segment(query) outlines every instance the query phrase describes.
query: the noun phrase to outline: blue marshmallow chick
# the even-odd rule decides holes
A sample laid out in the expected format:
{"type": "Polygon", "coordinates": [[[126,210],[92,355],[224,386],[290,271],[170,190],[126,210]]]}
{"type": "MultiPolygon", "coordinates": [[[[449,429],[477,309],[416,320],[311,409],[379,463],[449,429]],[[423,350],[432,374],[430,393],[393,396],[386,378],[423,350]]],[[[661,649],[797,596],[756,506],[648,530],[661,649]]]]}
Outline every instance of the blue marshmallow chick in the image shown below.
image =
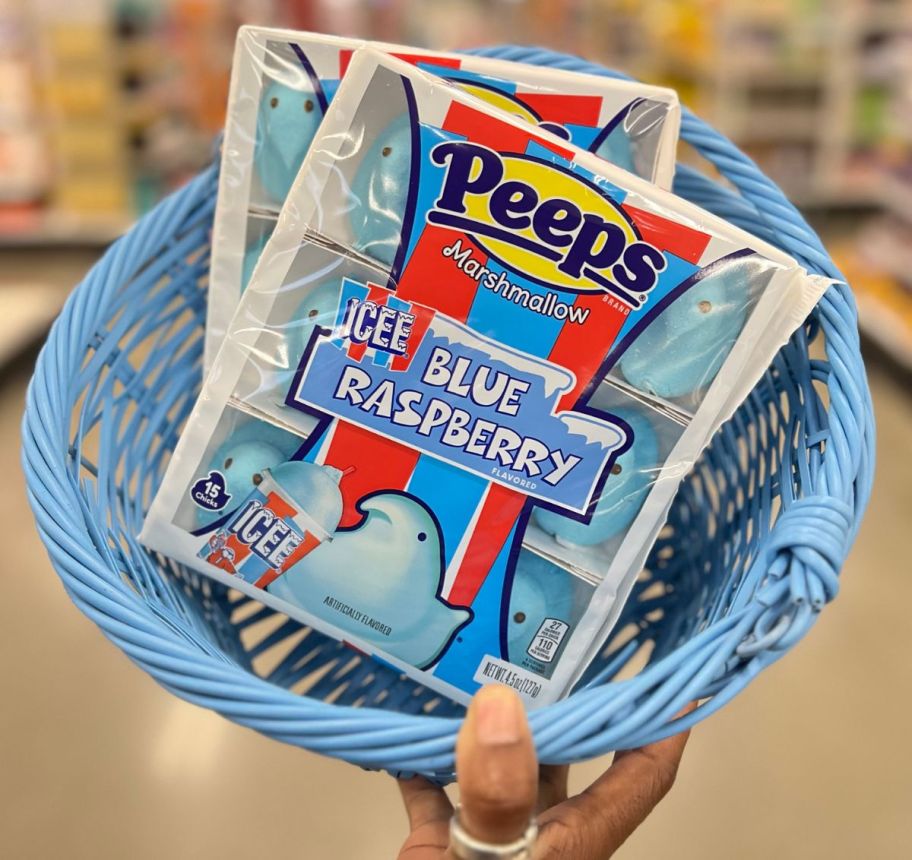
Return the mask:
{"type": "Polygon", "coordinates": [[[519,665],[528,656],[527,650],[545,618],[557,619],[572,627],[576,622],[580,604],[577,585],[580,581],[553,563],[528,550],[521,550],[518,556],[511,589],[507,620],[508,660],[519,665]]]}
{"type": "Polygon", "coordinates": [[[735,342],[745,322],[747,288],[738,275],[739,267],[731,266],[697,282],[668,306],[637,338],[620,359],[619,368],[625,379],[637,389],[656,396],[672,399],[691,394],[709,385],[715,377],[735,342]]]}
{"type": "Polygon", "coordinates": [[[331,328],[335,321],[341,289],[341,277],[333,277],[319,283],[311,289],[290,317],[286,328],[289,356],[289,366],[292,370],[296,369],[316,327],[331,328]]]}
{"type": "Polygon", "coordinates": [[[231,496],[226,510],[214,511],[198,508],[196,518],[198,526],[206,526],[220,518],[229,510],[233,509],[259,484],[263,470],[271,468],[292,457],[304,442],[300,437],[267,422],[251,419],[243,419],[215,451],[203,473],[210,471],[219,471],[225,478],[227,491],[231,496]]]}
{"type": "Polygon", "coordinates": [[[356,204],[351,214],[351,224],[355,249],[389,266],[393,264],[399,245],[410,177],[411,157],[411,127],[408,115],[402,114],[391,122],[376,138],[364,156],[352,183],[352,190],[356,198],[356,204]]]}
{"type": "Polygon", "coordinates": [[[246,289],[258,261],[270,238],[273,231],[273,226],[271,226],[267,233],[261,236],[248,247],[245,252],[242,265],[241,282],[240,287],[242,295],[246,289]]]}
{"type": "MultiPolygon", "coordinates": [[[[216,451],[210,464],[210,468],[221,473],[225,478],[226,490],[229,495],[228,510],[233,509],[248,496],[253,489],[261,482],[263,470],[276,466],[286,459],[282,451],[268,442],[253,440],[239,442],[230,439],[216,451]]],[[[198,507],[196,517],[199,526],[207,525],[223,516],[226,511],[212,511],[198,507]]]]}
{"type": "Polygon", "coordinates": [[[659,459],[659,446],[655,431],[643,412],[629,409],[611,409],[612,413],[627,423],[633,434],[632,445],[617,458],[606,480],[593,514],[588,524],[542,508],[534,508],[533,520],[546,532],[554,536],[555,540],[562,545],[592,546],[604,542],[628,527],[639,511],[649,491],[659,459]]]}
{"type": "Polygon", "coordinates": [[[274,203],[281,205],[287,196],[323,116],[320,103],[312,89],[296,89],[279,82],[273,82],[263,91],[258,111],[255,167],[263,188],[274,203]]]}
{"type": "Polygon", "coordinates": [[[438,596],[443,572],[441,540],[436,522],[427,507],[415,498],[399,492],[381,492],[363,498],[358,507],[364,518],[356,527],[338,530],[332,537],[313,550],[267,588],[272,594],[320,615],[339,628],[420,669],[431,665],[439,658],[457,630],[471,618],[469,609],[451,606],[438,596]]]}

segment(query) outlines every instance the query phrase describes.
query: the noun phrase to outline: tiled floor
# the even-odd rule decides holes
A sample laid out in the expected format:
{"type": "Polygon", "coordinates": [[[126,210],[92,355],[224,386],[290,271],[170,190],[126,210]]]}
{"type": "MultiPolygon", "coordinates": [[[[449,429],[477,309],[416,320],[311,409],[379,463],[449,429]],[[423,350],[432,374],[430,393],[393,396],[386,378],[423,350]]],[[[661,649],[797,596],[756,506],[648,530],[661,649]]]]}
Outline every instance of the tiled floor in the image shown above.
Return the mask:
{"type": "MultiPolygon", "coordinates": [[[[137,669],[72,606],[48,563],[25,504],[18,458],[18,433],[26,373],[6,374],[0,394],[0,426],[10,442],[0,454],[0,471],[9,484],[0,498],[0,514],[8,538],[0,621],[4,644],[0,656],[0,855],[12,858],[199,858],[392,858],[404,831],[404,818],[391,780],[281,745],[172,698],[137,669]]],[[[846,569],[842,594],[801,646],[763,676],[735,702],[695,731],[676,789],[620,853],[624,860],[639,858],[785,858],[906,858],[912,841],[912,774],[907,707],[912,709],[912,668],[908,635],[912,605],[912,566],[908,560],[912,486],[909,452],[912,395],[877,372],[872,379],[880,419],[878,485],[860,538],[846,569]]],[[[577,787],[592,779],[605,762],[593,762],[574,771],[577,787]]]]}

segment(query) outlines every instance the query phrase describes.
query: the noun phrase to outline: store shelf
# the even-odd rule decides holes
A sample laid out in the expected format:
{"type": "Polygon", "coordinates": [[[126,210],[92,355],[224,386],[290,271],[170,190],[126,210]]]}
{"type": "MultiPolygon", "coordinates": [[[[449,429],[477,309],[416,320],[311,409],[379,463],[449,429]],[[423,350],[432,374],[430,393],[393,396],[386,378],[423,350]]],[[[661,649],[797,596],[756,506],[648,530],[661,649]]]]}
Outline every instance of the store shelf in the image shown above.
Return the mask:
{"type": "Polygon", "coordinates": [[[886,226],[881,227],[876,224],[864,231],[860,238],[860,258],[866,266],[891,276],[900,283],[912,286],[912,243],[907,242],[895,231],[886,226]]]}
{"type": "Polygon", "coordinates": [[[126,216],[111,218],[100,218],[48,215],[37,218],[32,222],[18,226],[7,225],[0,221],[0,249],[23,248],[83,247],[92,248],[104,248],[129,229],[132,220],[126,216]]]}
{"type": "Polygon", "coordinates": [[[882,195],[885,207],[894,215],[900,219],[912,225],[912,182],[902,180],[895,177],[887,177],[883,184],[882,195]]]}
{"type": "Polygon", "coordinates": [[[896,233],[889,229],[889,224],[879,225],[875,224],[863,232],[858,240],[834,249],[835,260],[853,289],[859,313],[859,327],[865,336],[875,343],[900,366],[912,371],[912,290],[908,285],[908,269],[898,278],[893,270],[901,270],[912,261],[912,250],[908,250],[896,233]]]}
{"type": "Polygon", "coordinates": [[[901,3],[892,4],[877,4],[871,8],[864,10],[858,22],[858,31],[861,36],[876,36],[883,33],[892,34],[910,27],[912,20],[901,3]]]}
{"type": "Polygon", "coordinates": [[[819,135],[820,121],[813,111],[805,109],[784,109],[769,108],[751,110],[749,117],[733,135],[736,140],[758,143],[779,142],[814,142],[819,135]]]}
{"type": "Polygon", "coordinates": [[[13,284],[0,282],[0,366],[4,365],[35,340],[48,328],[61,309],[66,294],[59,289],[45,284],[13,284]]]}
{"type": "Polygon", "coordinates": [[[884,301],[873,296],[862,293],[856,295],[859,314],[859,326],[863,334],[879,345],[883,349],[899,364],[907,370],[912,371],[912,326],[884,301]]]}
{"type": "Polygon", "coordinates": [[[853,182],[841,185],[816,189],[810,189],[805,192],[791,195],[792,201],[800,207],[827,209],[875,209],[883,205],[883,195],[879,182],[873,180],[862,182],[853,182]]]}

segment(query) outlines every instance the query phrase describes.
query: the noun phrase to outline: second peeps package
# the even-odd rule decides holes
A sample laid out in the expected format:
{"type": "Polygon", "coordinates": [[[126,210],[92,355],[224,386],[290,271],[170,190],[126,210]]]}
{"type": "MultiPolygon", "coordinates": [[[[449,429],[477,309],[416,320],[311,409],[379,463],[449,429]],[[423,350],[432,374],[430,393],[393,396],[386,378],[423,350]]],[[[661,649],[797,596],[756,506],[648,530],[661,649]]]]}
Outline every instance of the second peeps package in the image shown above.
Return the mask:
{"type": "MultiPolygon", "coordinates": [[[[205,348],[205,367],[210,367],[242,293],[271,232],[294,178],[355,50],[366,45],[364,41],[312,33],[243,26],[237,39],[221,163],[220,185],[213,235],[211,284],[205,348]]],[[[441,53],[403,46],[374,43],[380,49],[448,78],[476,96],[535,125],[539,124],[608,160],[666,188],[671,186],[681,112],[673,90],[629,81],[474,56],[441,53]]]]}
{"type": "Polygon", "coordinates": [[[780,251],[559,138],[500,112],[434,76],[372,50],[358,52],[327,114],[179,444],[141,534],[144,543],[342,640],[461,702],[487,682],[509,683],[534,707],[566,695],[616,621],[681,482],[714,431],[758,381],[778,349],[805,318],[824,287],[780,251]]]}

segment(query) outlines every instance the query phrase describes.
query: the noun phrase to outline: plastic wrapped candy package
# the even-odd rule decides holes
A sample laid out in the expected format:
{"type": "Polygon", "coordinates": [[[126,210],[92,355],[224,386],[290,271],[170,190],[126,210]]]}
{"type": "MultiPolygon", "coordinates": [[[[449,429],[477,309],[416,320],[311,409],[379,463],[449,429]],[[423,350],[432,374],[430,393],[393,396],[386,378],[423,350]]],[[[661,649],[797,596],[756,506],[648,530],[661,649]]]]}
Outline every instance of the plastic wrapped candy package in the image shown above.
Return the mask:
{"type": "Polygon", "coordinates": [[[248,284],[253,274],[256,264],[275,228],[277,216],[270,214],[260,214],[252,213],[247,220],[243,250],[240,286],[242,293],[248,284]]]}
{"type": "Polygon", "coordinates": [[[178,446],[140,537],[144,543],[401,669],[460,702],[489,680],[513,684],[532,708],[565,696],[615,622],[662,524],[677,488],[717,427],[743,399],[825,288],[779,251],[550,133],[526,123],[419,69],[368,49],[357,54],[322,122],[178,446]],[[624,360],[648,334],[658,357],[681,328],[698,345],[706,325],[713,348],[700,346],[699,396],[684,403],[624,360]],[[264,430],[255,449],[236,437],[237,412],[264,430]],[[302,443],[290,456],[273,441],[272,432],[292,434],[302,443]],[[712,313],[733,301],[740,309],[736,326],[712,313]]]}
{"type": "MultiPolygon", "coordinates": [[[[354,51],[367,42],[303,32],[242,27],[237,38],[221,164],[221,176],[214,232],[205,364],[209,368],[263,245],[244,221],[276,218],[354,51]]],[[[665,187],[671,187],[681,112],[674,91],[638,83],[495,60],[373,43],[382,49],[445,76],[473,94],[533,124],[539,124],[618,165],[665,187]]],[[[382,235],[366,249],[382,260],[387,240],[382,235]]],[[[364,175],[360,191],[367,193],[378,179],[364,175]]],[[[394,199],[396,188],[387,186],[381,196],[394,199]]],[[[401,148],[395,146],[388,162],[395,165],[401,148]]],[[[381,235],[382,220],[373,227],[381,235]]]]}

